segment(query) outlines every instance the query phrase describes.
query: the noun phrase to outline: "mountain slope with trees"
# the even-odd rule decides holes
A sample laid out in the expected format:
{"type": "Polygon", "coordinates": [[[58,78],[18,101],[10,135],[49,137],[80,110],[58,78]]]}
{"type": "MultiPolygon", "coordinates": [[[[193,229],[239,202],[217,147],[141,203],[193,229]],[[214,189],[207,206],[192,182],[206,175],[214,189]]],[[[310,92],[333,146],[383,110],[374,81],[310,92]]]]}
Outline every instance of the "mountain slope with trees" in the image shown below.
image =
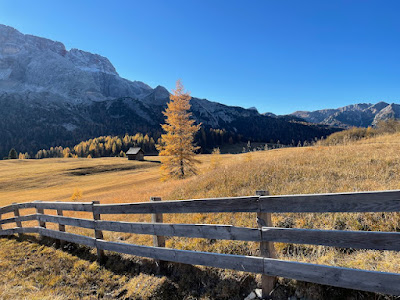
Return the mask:
{"type": "MultiPolygon", "coordinates": [[[[39,37],[23,34],[11,27],[0,25],[0,132],[0,157],[5,157],[13,146],[19,152],[28,152],[31,156],[40,149],[46,149],[56,146],[70,147],[81,141],[100,136],[133,134],[139,131],[156,139],[162,134],[160,124],[165,121],[162,114],[169,99],[169,91],[160,86],[153,88],[140,81],[130,81],[119,76],[114,67],[107,58],[76,49],[67,50],[62,43],[39,37]]],[[[292,120],[261,115],[256,110],[224,105],[219,103],[193,97],[191,101],[191,111],[197,124],[202,123],[202,127],[207,134],[212,130],[222,130],[234,140],[269,142],[278,140],[282,143],[301,142],[308,141],[328,135],[337,129],[292,120]]]]}

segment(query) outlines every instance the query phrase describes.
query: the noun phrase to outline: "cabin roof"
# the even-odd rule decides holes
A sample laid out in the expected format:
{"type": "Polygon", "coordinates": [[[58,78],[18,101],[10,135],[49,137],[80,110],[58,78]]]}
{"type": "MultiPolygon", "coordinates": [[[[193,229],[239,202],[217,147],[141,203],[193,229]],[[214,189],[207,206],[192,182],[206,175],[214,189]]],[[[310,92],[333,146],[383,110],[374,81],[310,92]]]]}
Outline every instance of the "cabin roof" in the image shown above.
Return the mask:
{"type": "Polygon", "coordinates": [[[143,153],[143,150],[139,147],[132,147],[126,152],[127,156],[129,154],[134,154],[132,155],[138,154],[141,150],[143,153]]]}

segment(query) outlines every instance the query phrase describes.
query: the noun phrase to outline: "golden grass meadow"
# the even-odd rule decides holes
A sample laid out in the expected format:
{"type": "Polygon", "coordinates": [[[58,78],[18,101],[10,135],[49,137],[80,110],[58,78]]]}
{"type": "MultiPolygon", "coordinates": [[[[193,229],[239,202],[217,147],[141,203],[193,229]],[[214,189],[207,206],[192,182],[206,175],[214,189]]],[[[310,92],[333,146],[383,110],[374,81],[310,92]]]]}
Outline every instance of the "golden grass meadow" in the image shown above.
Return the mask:
{"type": "MultiPolygon", "coordinates": [[[[147,202],[151,196],[161,196],[164,200],[253,195],[256,190],[265,189],[273,195],[367,191],[400,189],[400,133],[395,133],[327,146],[322,143],[309,147],[287,148],[238,154],[198,155],[201,162],[198,175],[182,180],[160,181],[159,164],[156,157],[147,157],[145,162],[128,161],[124,158],[14,160],[0,161],[0,207],[14,202],[43,201],[99,201],[103,203],[147,202]]],[[[169,267],[167,276],[158,275],[150,260],[109,254],[113,257],[105,266],[98,266],[91,251],[78,248],[67,251],[57,250],[32,237],[0,239],[0,299],[15,299],[16,294],[25,299],[115,298],[134,299],[228,299],[242,299],[259,280],[259,276],[226,270],[189,266],[169,267]],[[138,289],[143,290],[141,295],[136,294],[138,289]]],[[[349,250],[327,247],[275,243],[279,259],[400,273],[400,253],[385,251],[349,250]]],[[[273,214],[274,226],[284,227],[353,230],[400,231],[400,213],[353,214],[347,213],[320,214],[273,214]]],[[[167,238],[166,247],[237,254],[257,255],[257,244],[249,242],[217,241],[173,237],[167,238]]],[[[191,223],[226,224],[250,227],[256,227],[255,213],[222,214],[176,214],[164,215],[164,223],[191,223]]],[[[105,232],[105,239],[139,244],[152,245],[152,236],[105,232]]],[[[360,298],[349,296],[343,291],[335,293],[330,289],[330,299],[392,299],[387,297],[363,293],[360,298]]],[[[302,290],[305,299],[327,299],[324,288],[308,288],[302,290]]],[[[150,216],[107,216],[107,219],[130,221],[150,221],[150,216]]],[[[91,235],[91,231],[67,227],[67,231],[91,235]]],[[[301,284],[289,283],[287,289],[300,289],[301,284]]],[[[92,218],[84,213],[70,213],[69,215],[92,218]]]]}

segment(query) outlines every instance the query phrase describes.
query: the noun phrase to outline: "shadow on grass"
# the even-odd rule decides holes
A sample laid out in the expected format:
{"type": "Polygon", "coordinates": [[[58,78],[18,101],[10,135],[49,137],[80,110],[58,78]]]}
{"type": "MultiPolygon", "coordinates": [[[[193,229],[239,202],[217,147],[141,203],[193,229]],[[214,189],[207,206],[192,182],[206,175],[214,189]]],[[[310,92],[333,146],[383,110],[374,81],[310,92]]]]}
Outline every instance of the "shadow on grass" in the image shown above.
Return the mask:
{"type": "Polygon", "coordinates": [[[161,161],[157,160],[154,160],[144,159],[143,162],[150,162],[154,163],[161,164],[161,161]]]}
{"type": "MultiPolygon", "coordinates": [[[[140,257],[115,253],[106,251],[104,262],[100,265],[117,275],[123,275],[132,278],[141,274],[153,275],[159,277],[165,276],[167,279],[174,283],[177,288],[177,299],[196,299],[200,298],[209,299],[243,299],[253,290],[257,287],[255,275],[246,273],[231,271],[226,271],[223,275],[219,269],[211,268],[203,268],[185,264],[166,262],[162,262],[159,266],[154,260],[140,257]]],[[[41,238],[34,235],[25,234],[21,236],[10,236],[9,239],[14,239],[18,241],[26,241],[55,248],[68,253],[86,261],[93,262],[97,260],[96,250],[92,248],[71,243],[67,243],[61,248],[58,240],[45,237],[41,238]]]]}
{"type": "MultiPolygon", "coordinates": [[[[252,274],[206,267],[196,267],[191,265],[167,262],[157,265],[155,260],[134,256],[115,253],[107,251],[103,267],[117,275],[124,275],[132,279],[140,274],[153,275],[159,277],[165,277],[176,286],[176,292],[173,299],[243,299],[257,287],[256,275],[252,274]]],[[[332,287],[280,278],[278,284],[272,294],[272,299],[276,300],[291,299],[323,299],[340,300],[344,299],[365,300],[400,300],[399,296],[390,296],[332,287]]],[[[63,247],[59,246],[59,241],[51,238],[43,238],[33,235],[3,237],[20,241],[27,241],[59,249],[86,261],[93,262],[97,260],[96,249],[67,242],[63,247]]],[[[124,298],[123,291],[117,298],[124,298]]],[[[167,299],[172,299],[170,295],[167,299]]]]}

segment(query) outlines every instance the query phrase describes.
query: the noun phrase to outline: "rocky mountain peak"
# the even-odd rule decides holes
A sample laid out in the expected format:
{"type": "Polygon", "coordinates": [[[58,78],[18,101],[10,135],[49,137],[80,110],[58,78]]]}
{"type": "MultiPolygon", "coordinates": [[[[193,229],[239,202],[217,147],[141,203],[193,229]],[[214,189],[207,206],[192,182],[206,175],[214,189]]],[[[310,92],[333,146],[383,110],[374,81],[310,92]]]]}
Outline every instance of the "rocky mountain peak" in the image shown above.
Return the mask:
{"type": "Polygon", "coordinates": [[[43,102],[59,101],[73,103],[81,103],[89,101],[102,101],[108,99],[123,97],[129,97],[137,99],[142,99],[152,92],[152,88],[142,82],[126,80],[120,77],[109,60],[103,56],[76,49],[67,50],[62,43],[39,37],[23,34],[10,26],[0,25],[0,91],[18,95],[25,94],[26,99],[32,99],[32,93],[40,93],[39,99],[43,102]]]}
{"type": "Polygon", "coordinates": [[[73,48],[67,52],[66,57],[76,66],[84,70],[91,72],[99,72],[106,73],[114,75],[118,75],[114,67],[111,63],[107,58],[100,55],[73,48]]]}
{"type": "Polygon", "coordinates": [[[169,98],[170,93],[169,92],[165,87],[158,85],[154,90],[155,93],[157,98],[169,98]]]}
{"type": "Polygon", "coordinates": [[[0,24],[0,55],[16,55],[22,52],[35,50],[42,51],[51,51],[60,55],[65,55],[67,51],[64,45],[60,42],[53,41],[48,39],[27,34],[23,34],[17,30],[9,26],[4,25],[0,24]]]}
{"type": "Polygon", "coordinates": [[[354,126],[367,127],[372,125],[376,125],[379,121],[391,118],[400,118],[400,105],[394,103],[390,104],[382,101],[375,104],[367,103],[362,103],[350,105],[336,109],[324,110],[320,110],[309,112],[305,111],[292,113],[292,115],[302,118],[310,122],[318,123],[326,125],[336,126],[346,128],[354,126]]]}
{"type": "MultiPolygon", "coordinates": [[[[171,95],[165,87],[158,86],[154,89],[141,81],[130,81],[119,76],[111,62],[103,56],[76,49],[67,50],[62,43],[39,37],[23,34],[11,27],[0,25],[0,107],[0,155],[6,155],[12,146],[21,152],[34,151],[59,145],[72,146],[77,142],[101,135],[122,135],[136,132],[151,133],[155,139],[161,132],[160,124],[164,122],[163,110],[171,95]]],[[[294,140],[304,141],[327,135],[336,130],[322,126],[306,125],[292,122],[283,118],[274,118],[259,114],[256,110],[224,105],[220,103],[192,97],[191,108],[193,119],[202,124],[203,148],[212,146],[216,143],[226,142],[229,137],[238,141],[245,140],[264,141],[279,140],[284,143],[290,143],[294,140]]]]}

